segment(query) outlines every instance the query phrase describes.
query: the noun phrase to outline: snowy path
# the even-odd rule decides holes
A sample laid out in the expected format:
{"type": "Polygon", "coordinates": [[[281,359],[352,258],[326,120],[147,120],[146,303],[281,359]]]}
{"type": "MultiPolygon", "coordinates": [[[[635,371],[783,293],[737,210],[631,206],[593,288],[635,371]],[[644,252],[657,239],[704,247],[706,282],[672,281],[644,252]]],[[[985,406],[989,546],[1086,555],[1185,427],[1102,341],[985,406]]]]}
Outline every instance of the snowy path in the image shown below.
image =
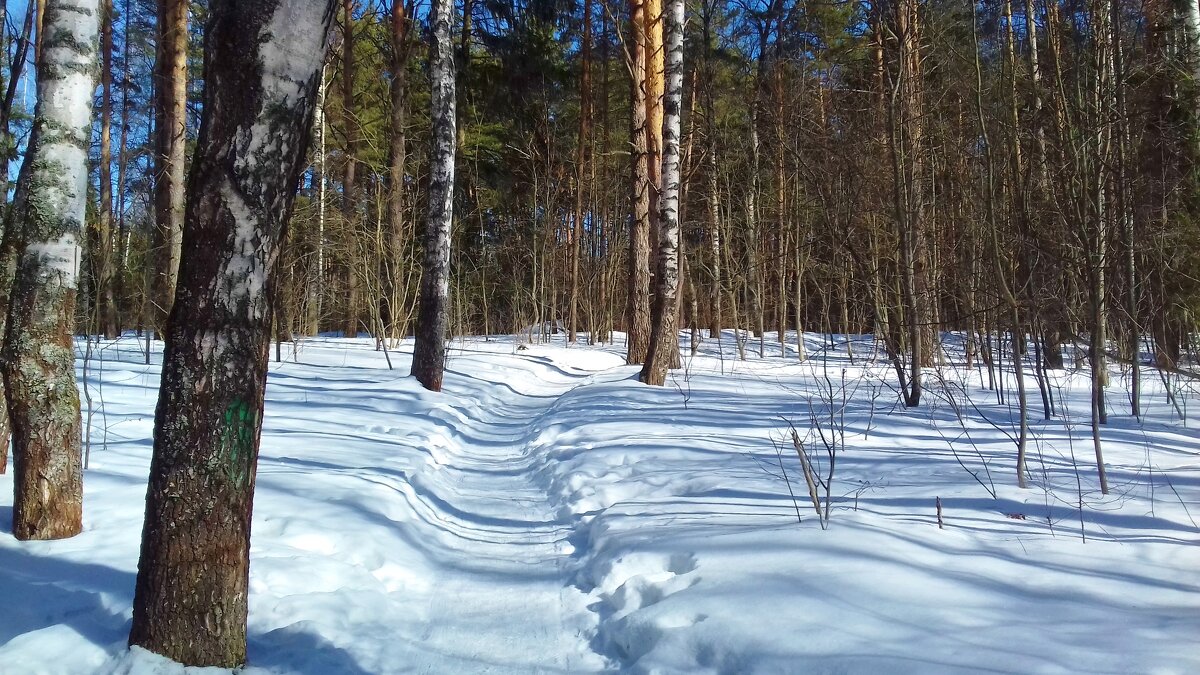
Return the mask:
{"type": "MultiPolygon", "coordinates": [[[[368,340],[305,340],[295,358],[271,366],[258,474],[250,573],[249,666],[236,675],[351,675],[511,673],[1061,673],[1200,672],[1200,525],[1200,434],[1173,413],[1159,381],[1147,380],[1142,421],[1115,408],[1103,435],[1112,494],[1101,494],[1087,453],[1087,372],[1054,374],[1062,415],[1033,425],[1031,490],[1014,486],[1011,411],[984,388],[976,371],[948,371],[962,382],[931,387],[928,405],[908,411],[894,399],[887,364],[851,361],[843,350],[800,364],[780,353],[733,362],[727,335],[724,358],[711,341],[665,388],[643,387],[616,348],[536,345],[522,351],[510,340],[454,342],[443,394],[429,394],[407,376],[409,342],[389,369],[368,340]],[[822,531],[807,504],[793,502],[778,468],[783,461],[795,481],[798,459],[775,451],[792,423],[810,440],[829,409],[831,384],[845,403],[845,445],[837,462],[831,527],[822,531]],[[945,529],[934,521],[935,498],[944,505],[945,529]]],[[[225,675],[224,671],[184,669],[126,648],[160,366],[145,365],[131,340],[106,347],[90,371],[94,401],[104,403],[93,422],[92,466],[85,474],[84,533],[59,542],[16,542],[10,535],[12,478],[0,475],[0,675],[225,675]]],[[[1174,395],[1195,402],[1200,389],[1179,388],[1174,395]]],[[[826,340],[809,335],[809,352],[819,353],[826,340]]]]}
{"type": "MultiPolygon", "coordinates": [[[[376,628],[386,649],[374,655],[355,654],[367,672],[447,672],[447,668],[473,672],[539,673],[597,671],[608,664],[588,646],[598,620],[585,594],[573,585],[571,539],[578,524],[572,513],[555,500],[538,472],[543,468],[546,421],[562,396],[603,372],[559,366],[544,358],[490,351],[480,354],[458,353],[447,371],[446,389],[440,397],[414,390],[410,382],[381,382],[364,393],[330,385],[327,373],[320,378],[331,394],[327,404],[361,408],[358,413],[322,425],[322,433],[341,433],[361,440],[363,467],[355,468],[354,453],[339,454],[338,463],[349,467],[314,479],[339,483],[346,496],[383,526],[347,540],[315,541],[309,534],[299,544],[317,553],[358,549],[365,570],[385,587],[387,608],[375,607],[365,629],[376,628]],[[395,468],[375,466],[389,444],[396,445],[395,468]],[[387,416],[389,409],[427,420],[417,427],[387,416]],[[411,463],[412,448],[424,449],[425,462],[411,463]],[[417,629],[411,633],[395,635],[397,625],[417,629]]],[[[272,447],[265,444],[259,489],[273,495],[272,447]]],[[[286,392],[289,374],[306,368],[286,364],[272,374],[273,387],[286,392]]],[[[269,414],[264,437],[287,432],[269,414]]],[[[305,406],[322,405],[308,386],[305,406]]],[[[355,621],[354,632],[364,631],[363,621],[355,621]]],[[[296,421],[283,418],[283,426],[294,426],[296,421]]],[[[279,462],[301,461],[284,455],[279,462]]]]}

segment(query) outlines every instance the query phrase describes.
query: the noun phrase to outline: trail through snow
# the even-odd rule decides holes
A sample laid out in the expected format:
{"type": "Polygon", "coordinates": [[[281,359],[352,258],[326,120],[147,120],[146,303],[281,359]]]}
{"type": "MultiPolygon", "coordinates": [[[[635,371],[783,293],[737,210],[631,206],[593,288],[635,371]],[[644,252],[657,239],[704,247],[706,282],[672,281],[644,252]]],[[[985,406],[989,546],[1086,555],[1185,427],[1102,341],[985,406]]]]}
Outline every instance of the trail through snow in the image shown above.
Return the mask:
{"type": "MultiPolygon", "coordinates": [[[[870,338],[860,339],[851,358],[846,338],[806,335],[811,361],[798,364],[791,346],[767,341],[768,353],[737,361],[731,333],[711,341],[661,388],[641,386],[618,346],[519,345],[511,338],[454,342],[442,394],[428,393],[407,375],[411,343],[392,353],[393,371],[369,340],[307,339],[270,369],[255,501],[250,573],[249,664],[238,675],[381,675],[405,673],[1184,673],[1200,672],[1200,437],[1167,400],[1167,387],[1184,408],[1200,394],[1190,382],[1146,379],[1142,420],[1123,414],[1116,399],[1103,435],[1112,495],[1098,491],[1087,432],[1087,372],[1051,373],[1058,415],[1032,421],[1031,490],[1018,490],[1012,473],[1014,408],[984,387],[984,373],[960,367],[931,372],[927,400],[918,410],[899,405],[886,360],[872,360],[870,338]],[[794,426],[820,461],[820,433],[845,432],[834,481],[831,527],[822,531],[805,496],[787,433],[794,426]],[[944,505],[945,529],[935,524],[935,498],[944,505]]],[[[58,542],[16,542],[11,536],[11,476],[0,476],[0,675],[220,675],[224,670],[185,668],[125,645],[129,629],[161,353],[147,366],[134,339],[102,344],[85,378],[95,403],[82,535],[58,542]]]]}
{"type": "MultiPolygon", "coordinates": [[[[304,406],[365,407],[380,413],[339,417],[321,427],[352,425],[343,432],[366,441],[361,458],[365,466],[339,470],[349,503],[380,525],[361,541],[378,554],[364,562],[368,572],[383,584],[391,610],[370,623],[387,649],[371,658],[369,672],[387,672],[403,664],[403,672],[476,671],[526,673],[593,671],[606,668],[606,661],[588,646],[598,621],[585,594],[572,584],[572,537],[578,522],[538,478],[548,431],[545,421],[563,395],[607,371],[557,365],[548,359],[484,349],[475,354],[461,353],[447,373],[447,388],[440,397],[414,389],[407,380],[353,392],[353,387],[330,387],[328,400],[314,399],[313,387],[299,382],[292,386],[306,395],[304,406]],[[396,639],[396,612],[420,617],[420,631],[410,637],[418,648],[396,639]],[[426,425],[403,425],[389,409],[424,418],[426,425]],[[424,448],[428,453],[422,462],[410,462],[411,448],[424,448]],[[389,456],[387,445],[396,447],[390,466],[368,466],[389,456]],[[407,548],[418,554],[420,569],[413,569],[413,554],[393,555],[407,548]],[[511,378],[513,371],[525,372],[528,377],[511,378]],[[356,426],[349,420],[377,422],[356,426]]],[[[272,486],[275,464],[295,464],[305,461],[285,454],[277,460],[265,458],[259,485],[272,486]]],[[[315,541],[309,536],[302,544],[330,552],[355,548],[354,541],[315,541]]],[[[286,391],[291,367],[285,363],[273,375],[272,385],[286,391]]],[[[356,621],[346,639],[362,639],[363,624],[356,621]]],[[[601,359],[613,366],[622,365],[619,359],[601,359]]],[[[340,464],[350,458],[338,450],[340,464]]]]}

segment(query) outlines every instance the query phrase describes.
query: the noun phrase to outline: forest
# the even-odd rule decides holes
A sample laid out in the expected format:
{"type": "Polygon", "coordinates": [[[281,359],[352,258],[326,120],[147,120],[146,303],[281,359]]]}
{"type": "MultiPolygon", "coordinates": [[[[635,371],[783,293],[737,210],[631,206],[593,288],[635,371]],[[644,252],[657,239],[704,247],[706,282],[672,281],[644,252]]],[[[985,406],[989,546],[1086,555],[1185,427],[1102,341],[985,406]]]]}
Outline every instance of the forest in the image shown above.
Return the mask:
{"type": "Polygon", "coordinates": [[[200,665],[268,672],[886,672],[974,671],[1009,653],[1003,671],[1188,672],[1200,592],[1195,580],[1200,445],[1188,419],[1200,385],[1200,3],[1182,0],[0,0],[0,154],[5,165],[0,271],[0,475],[14,496],[0,511],[0,593],[36,603],[40,586],[64,589],[48,614],[0,619],[0,671],[136,674],[200,665]],[[320,611],[316,600],[284,610],[296,574],[258,558],[363,569],[401,605],[354,604],[369,589],[344,570],[316,572],[363,622],[311,626],[289,614],[320,611]],[[824,559],[977,609],[993,636],[982,641],[908,592],[861,586],[818,602],[824,559]],[[1148,603],[1146,616],[1094,589],[1105,565],[1068,546],[1109,544],[1113,577],[1148,603]],[[1080,608],[1042,615],[1032,643],[1010,655],[1011,629],[1046,597],[1080,608]],[[826,633],[877,601],[892,614],[850,644],[826,633]],[[966,647],[892,632],[908,611],[966,647]],[[80,647],[58,636],[30,637],[58,625],[84,636],[76,661],[47,664],[44,651],[80,647]],[[760,636],[744,614],[775,596],[781,622],[760,636]],[[460,603],[493,596],[479,616],[454,614],[436,599],[438,582],[460,603]],[[1105,634],[1148,617],[1158,632],[1106,646],[1105,634]],[[798,629],[821,635],[820,648],[762,643],[798,629]],[[512,613],[561,618],[525,632],[501,624],[512,613]],[[478,557],[496,559],[489,576],[462,571],[478,557]],[[429,599],[423,616],[398,609],[412,595],[429,599]],[[367,505],[354,494],[386,483],[391,491],[367,505]],[[966,539],[939,539],[960,512],[966,539]],[[759,568],[770,580],[749,584],[736,571],[759,568]],[[776,536],[810,552],[777,552],[776,536]],[[728,550],[700,539],[732,536],[728,550]]]}

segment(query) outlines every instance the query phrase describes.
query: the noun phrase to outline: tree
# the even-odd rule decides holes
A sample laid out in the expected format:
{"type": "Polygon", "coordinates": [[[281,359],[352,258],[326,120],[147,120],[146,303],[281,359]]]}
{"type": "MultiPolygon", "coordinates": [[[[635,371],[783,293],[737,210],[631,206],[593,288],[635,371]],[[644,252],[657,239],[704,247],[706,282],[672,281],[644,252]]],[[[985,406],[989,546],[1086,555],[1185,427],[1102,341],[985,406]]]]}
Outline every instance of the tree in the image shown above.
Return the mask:
{"type": "Polygon", "coordinates": [[[388,303],[391,334],[396,337],[404,310],[398,304],[403,294],[398,290],[405,282],[403,266],[405,254],[405,223],[404,212],[406,163],[408,158],[406,128],[407,124],[408,64],[411,52],[410,32],[411,10],[406,8],[404,0],[392,0],[390,21],[391,75],[389,86],[390,112],[388,171],[388,217],[390,229],[388,260],[389,290],[388,303]]]}
{"type": "Polygon", "coordinates": [[[661,173],[663,189],[660,199],[658,274],[653,310],[653,321],[648,355],[639,378],[647,384],[661,386],[665,384],[666,373],[678,348],[676,321],[680,280],[680,141],[683,75],[683,46],[684,12],[683,0],[669,0],[664,16],[666,39],[666,59],[665,63],[666,83],[664,101],[662,165],[661,173]]]}
{"type": "Polygon", "coordinates": [[[627,332],[627,364],[643,364],[649,347],[650,330],[650,268],[651,202],[650,142],[648,112],[648,80],[649,60],[647,0],[631,0],[630,32],[632,36],[632,52],[630,56],[631,94],[631,207],[632,216],[629,221],[628,285],[626,314],[627,332]]]}
{"type": "Polygon", "coordinates": [[[434,0],[430,20],[432,27],[430,61],[432,97],[431,111],[433,127],[424,256],[412,367],[412,375],[427,389],[440,392],[444,371],[445,343],[449,284],[450,240],[453,218],[453,200],[455,181],[456,121],[454,53],[450,32],[454,4],[449,0],[434,0]]]}
{"type": "Polygon", "coordinates": [[[343,225],[347,245],[345,267],[347,304],[343,335],[347,337],[357,337],[359,326],[359,301],[360,291],[359,272],[355,267],[358,246],[357,227],[357,159],[360,132],[354,93],[356,75],[354,13],[357,4],[356,0],[343,0],[342,77],[342,106],[345,129],[345,159],[342,192],[342,207],[343,225]]]}
{"type": "Polygon", "coordinates": [[[583,245],[583,233],[585,182],[589,153],[591,112],[591,90],[592,6],[591,0],[583,0],[583,31],[580,62],[579,129],[577,140],[575,176],[575,206],[572,219],[570,295],[568,321],[568,341],[572,343],[577,341],[579,314],[580,262],[583,245]]]}
{"type": "Polygon", "coordinates": [[[99,0],[50,0],[45,6],[41,58],[38,62],[38,97],[31,138],[6,226],[3,247],[4,287],[11,281],[2,368],[11,425],[15,468],[13,530],[17,539],[55,539],[73,536],[82,530],[82,473],[80,405],[74,372],[74,357],[71,326],[76,297],[87,196],[87,159],[96,68],[99,0]]]}
{"type": "Polygon", "coordinates": [[[100,329],[107,338],[116,338],[119,334],[115,295],[113,287],[113,245],[112,140],[113,36],[113,0],[102,0],[101,31],[101,80],[102,92],[100,118],[99,199],[99,212],[90,246],[93,272],[93,290],[99,310],[100,329]]]}
{"type": "Polygon", "coordinates": [[[188,24],[189,0],[157,0],[157,39],[154,82],[155,102],[155,178],[154,185],[156,266],[154,283],[155,325],[161,331],[174,299],[181,254],[183,224],[185,213],[185,191],[188,24]]]}
{"type": "Polygon", "coordinates": [[[205,38],[204,111],[197,154],[190,175],[180,282],[168,325],[160,398],[156,411],[154,442],[130,642],[188,665],[238,666],[245,661],[249,539],[266,376],[267,356],[280,250],[308,144],[317,84],[337,0],[212,0],[205,38]]]}

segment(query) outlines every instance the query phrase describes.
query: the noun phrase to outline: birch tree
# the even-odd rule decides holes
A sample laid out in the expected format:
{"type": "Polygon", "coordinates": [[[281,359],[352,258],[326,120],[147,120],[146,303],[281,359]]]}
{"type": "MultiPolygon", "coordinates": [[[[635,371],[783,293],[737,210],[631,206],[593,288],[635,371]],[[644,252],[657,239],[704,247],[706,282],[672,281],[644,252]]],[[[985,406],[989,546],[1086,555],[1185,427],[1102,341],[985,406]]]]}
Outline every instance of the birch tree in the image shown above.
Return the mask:
{"type": "Polygon", "coordinates": [[[37,99],[32,134],[5,230],[3,264],[5,286],[11,278],[6,334],[1,368],[7,393],[15,469],[13,531],[18,539],[55,539],[73,536],[82,530],[82,470],[80,402],[74,372],[72,329],[87,197],[88,168],[87,161],[96,70],[99,0],[49,0],[43,15],[43,38],[37,76],[37,99]]]}
{"type": "Polygon", "coordinates": [[[453,17],[453,3],[449,0],[434,0],[431,12],[431,77],[433,130],[423,268],[413,357],[412,374],[427,390],[441,391],[444,370],[445,342],[449,280],[450,239],[453,216],[453,197],[455,181],[456,117],[454,53],[450,30],[453,17]]]}
{"type": "Polygon", "coordinates": [[[680,144],[683,74],[683,45],[684,9],[682,0],[669,0],[663,14],[666,43],[662,138],[662,193],[659,199],[659,235],[658,276],[653,304],[653,321],[648,355],[639,378],[647,384],[662,386],[678,346],[676,323],[680,277],[680,144]]]}
{"type": "Polygon", "coordinates": [[[245,661],[250,526],[279,255],[304,160],[320,71],[337,0],[212,0],[206,34],[204,113],[197,154],[191,170],[179,288],[168,327],[135,598],[130,642],[188,665],[234,667],[245,661]]]}

